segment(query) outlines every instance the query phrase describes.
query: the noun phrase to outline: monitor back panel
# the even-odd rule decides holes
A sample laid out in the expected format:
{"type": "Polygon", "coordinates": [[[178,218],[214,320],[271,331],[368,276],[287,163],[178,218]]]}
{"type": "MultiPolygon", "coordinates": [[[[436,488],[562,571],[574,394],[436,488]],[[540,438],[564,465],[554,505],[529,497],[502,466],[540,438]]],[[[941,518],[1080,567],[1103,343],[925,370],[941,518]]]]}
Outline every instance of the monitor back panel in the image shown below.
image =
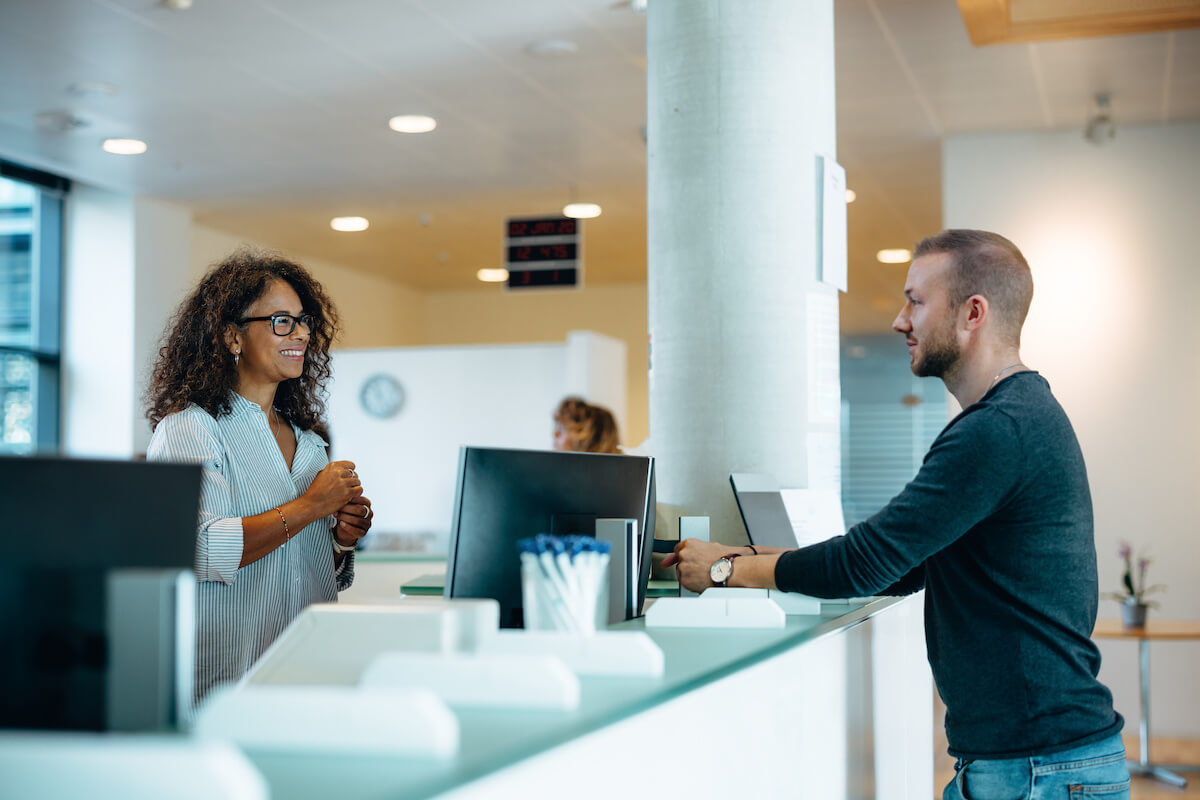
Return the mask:
{"type": "Polygon", "coordinates": [[[519,557],[516,541],[542,533],[595,535],[595,520],[610,518],[637,519],[639,532],[639,606],[644,598],[649,571],[654,523],[653,459],[632,456],[464,447],[460,453],[459,473],[445,584],[445,597],[491,597],[501,604],[500,624],[504,627],[520,627],[523,622],[519,557]]]}
{"type": "Polygon", "coordinates": [[[6,651],[0,661],[0,727],[102,730],[107,726],[106,683],[113,656],[106,616],[110,573],[128,568],[191,570],[194,560],[201,468],[195,465],[69,459],[45,457],[0,457],[0,534],[9,547],[0,567],[0,639],[6,651]]]}
{"type": "Polygon", "coordinates": [[[778,487],[773,478],[766,475],[746,473],[735,473],[730,475],[731,484],[747,533],[750,544],[758,546],[793,548],[798,546],[794,530],[778,487]]]}

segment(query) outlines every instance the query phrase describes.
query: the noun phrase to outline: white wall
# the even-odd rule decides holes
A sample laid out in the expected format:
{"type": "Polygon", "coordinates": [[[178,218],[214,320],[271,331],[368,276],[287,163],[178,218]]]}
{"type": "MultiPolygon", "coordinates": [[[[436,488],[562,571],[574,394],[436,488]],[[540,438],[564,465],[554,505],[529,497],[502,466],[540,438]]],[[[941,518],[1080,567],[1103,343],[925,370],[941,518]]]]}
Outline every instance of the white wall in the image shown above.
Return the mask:
{"type": "Polygon", "coordinates": [[[587,402],[605,407],[613,414],[619,431],[628,431],[626,345],[621,340],[590,331],[571,331],[567,334],[566,371],[564,393],[584,398],[587,402]]]}
{"type": "MultiPolygon", "coordinates": [[[[1200,619],[1200,548],[1194,501],[1200,478],[1200,323],[1194,314],[1200,295],[1196,226],[1200,216],[1200,123],[1120,128],[1113,143],[1098,148],[1084,141],[1078,131],[951,137],[944,144],[944,218],[946,226],[992,229],[1009,237],[1023,250],[1033,269],[1036,293],[1024,335],[1023,360],[1043,373],[1073,421],[1087,462],[1094,503],[1101,592],[1120,588],[1119,540],[1126,539],[1155,557],[1149,577],[1170,587],[1151,614],[1169,619],[1200,619]]],[[[1152,718],[1154,735],[1200,737],[1200,683],[1195,680],[1200,643],[1159,643],[1151,646],[1152,718]]],[[[1136,646],[1123,641],[1102,641],[1102,678],[1110,687],[1133,732],[1138,724],[1136,646]]],[[[1117,603],[1101,600],[1101,618],[1118,617],[1117,603]]]]}
{"type": "MultiPolygon", "coordinates": [[[[561,341],[570,331],[584,329],[625,341],[627,402],[624,423],[619,431],[621,445],[632,448],[641,444],[648,435],[647,306],[645,284],[590,287],[577,291],[504,292],[499,286],[460,291],[426,293],[428,345],[561,341]]],[[[593,402],[604,403],[596,397],[593,402]]]]}
{"type": "MultiPolygon", "coordinates": [[[[340,350],[334,354],[329,410],[333,458],[353,461],[376,513],[375,532],[428,538],[427,546],[444,550],[451,520],[458,461],[458,448],[463,445],[549,450],[552,443],[552,412],[568,389],[568,361],[581,359],[579,353],[567,343],[461,346],[340,350]],[[381,420],[367,414],[360,404],[360,394],[364,381],[378,373],[393,376],[404,389],[404,405],[396,416],[381,420]]],[[[606,358],[599,367],[613,369],[612,381],[624,380],[624,358],[606,358]]],[[[603,379],[585,366],[595,383],[603,379]]],[[[610,339],[606,342],[623,350],[623,343],[610,339]]],[[[587,337],[575,336],[576,344],[587,337]]]]}
{"type": "Polygon", "coordinates": [[[134,354],[131,346],[134,324],[133,228],[132,197],[76,184],[65,207],[64,242],[62,374],[62,445],[65,452],[72,455],[127,456],[132,452],[131,410],[134,405],[134,386],[127,378],[132,375],[134,354]]]}
{"type": "Polygon", "coordinates": [[[126,458],[145,450],[150,430],[144,418],[142,399],[149,370],[162,329],[186,287],[190,240],[190,212],[168,204],[76,184],[66,202],[63,295],[63,325],[62,450],[70,455],[126,458]]]}
{"type": "MultiPolygon", "coordinates": [[[[422,293],[394,281],[289,252],[289,257],[306,267],[325,288],[340,312],[343,334],[334,347],[345,348],[397,346],[426,344],[426,303],[422,293]]],[[[198,280],[206,271],[242,245],[272,249],[255,240],[196,225],[193,229],[193,245],[190,264],[192,281],[198,280]]]]}
{"type": "Polygon", "coordinates": [[[135,286],[133,354],[135,406],[132,411],[133,452],[145,453],[152,432],[144,414],[144,396],[163,332],[167,322],[191,287],[188,270],[191,251],[192,226],[190,212],[168,204],[139,197],[134,204],[135,267],[137,278],[135,286]]]}

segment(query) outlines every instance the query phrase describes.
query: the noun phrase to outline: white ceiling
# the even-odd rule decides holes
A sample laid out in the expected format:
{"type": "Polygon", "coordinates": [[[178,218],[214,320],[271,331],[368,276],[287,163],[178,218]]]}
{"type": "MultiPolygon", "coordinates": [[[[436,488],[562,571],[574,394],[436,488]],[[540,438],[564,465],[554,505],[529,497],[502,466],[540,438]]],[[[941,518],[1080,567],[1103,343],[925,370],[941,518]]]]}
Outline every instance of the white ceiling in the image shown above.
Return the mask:
{"type": "MultiPolygon", "coordinates": [[[[503,220],[510,215],[552,212],[574,197],[601,203],[605,215],[587,224],[587,276],[590,284],[641,282],[645,277],[645,19],[611,0],[199,0],[188,11],[171,11],[154,0],[0,0],[0,156],[98,185],[158,197],[193,208],[198,222],[304,255],[399,279],[421,290],[476,288],[475,270],[499,264],[503,220]],[[385,126],[398,113],[430,113],[440,124],[432,135],[399,135],[385,126]],[[101,139],[114,136],[144,138],[150,150],[137,158],[100,152],[101,139]],[[548,37],[576,42],[573,56],[534,57],[525,45],[548,37]],[[328,228],[329,218],[352,213],[370,217],[370,231],[339,235],[328,228]],[[47,111],[70,115],[82,125],[66,132],[37,123],[47,111]],[[107,83],[115,93],[70,91],[68,86],[107,83]]],[[[941,226],[940,140],[951,133],[1084,127],[1095,92],[1110,91],[1117,125],[1200,119],[1200,30],[978,48],[971,45],[954,0],[835,0],[839,155],[858,200],[849,209],[851,293],[841,302],[844,330],[885,330],[894,315],[905,268],[876,264],[873,253],[884,247],[905,247],[941,226]]]]}

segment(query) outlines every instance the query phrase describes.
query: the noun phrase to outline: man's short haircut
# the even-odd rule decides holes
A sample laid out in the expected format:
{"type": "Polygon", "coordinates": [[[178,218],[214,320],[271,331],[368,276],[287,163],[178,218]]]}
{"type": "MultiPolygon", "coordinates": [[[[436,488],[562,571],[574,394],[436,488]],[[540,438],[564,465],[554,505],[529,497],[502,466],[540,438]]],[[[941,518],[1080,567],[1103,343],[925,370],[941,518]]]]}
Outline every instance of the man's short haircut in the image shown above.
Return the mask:
{"type": "Polygon", "coordinates": [[[985,231],[964,229],[949,229],[919,241],[914,252],[914,259],[930,254],[946,253],[952,256],[947,286],[952,304],[957,307],[974,295],[981,295],[988,300],[990,309],[996,320],[998,333],[1009,343],[1019,347],[1021,330],[1029,309],[1033,293],[1032,275],[1026,260],[1016,245],[1001,235],[985,231]]]}

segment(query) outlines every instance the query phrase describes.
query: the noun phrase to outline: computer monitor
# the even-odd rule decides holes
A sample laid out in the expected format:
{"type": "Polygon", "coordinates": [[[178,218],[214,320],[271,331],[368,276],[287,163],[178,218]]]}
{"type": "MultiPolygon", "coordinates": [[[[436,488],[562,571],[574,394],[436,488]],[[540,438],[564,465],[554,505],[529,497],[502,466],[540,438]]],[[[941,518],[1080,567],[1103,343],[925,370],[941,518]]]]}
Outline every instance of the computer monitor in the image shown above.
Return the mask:
{"type": "Polygon", "coordinates": [[[201,476],[199,465],[64,459],[53,457],[0,457],[0,528],[6,552],[0,563],[0,639],[5,654],[0,659],[0,727],[70,730],[155,730],[174,727],[190,710],[194,663],[194,559],[201,476]]]}
{"type": "Polygon", "coordinates": [[[444,593],[446,597],[494,598],[500,604],[500,627],[523,627],[518,540],[541,533],[594,535],[596,519],[637,519],[640,544],[636,610],[643,606],[651,564],[656,508],[653,458],[639,456],[463,447],[460,454],[444,593]]]}
{"type": "Polygon", "coordinates": [[[729,478],[747,533],[750,545],[789,548],[798,547],[796,535],[777,483],[771,476],[763,474],[743,473],[732,473],[729,478]]]}

